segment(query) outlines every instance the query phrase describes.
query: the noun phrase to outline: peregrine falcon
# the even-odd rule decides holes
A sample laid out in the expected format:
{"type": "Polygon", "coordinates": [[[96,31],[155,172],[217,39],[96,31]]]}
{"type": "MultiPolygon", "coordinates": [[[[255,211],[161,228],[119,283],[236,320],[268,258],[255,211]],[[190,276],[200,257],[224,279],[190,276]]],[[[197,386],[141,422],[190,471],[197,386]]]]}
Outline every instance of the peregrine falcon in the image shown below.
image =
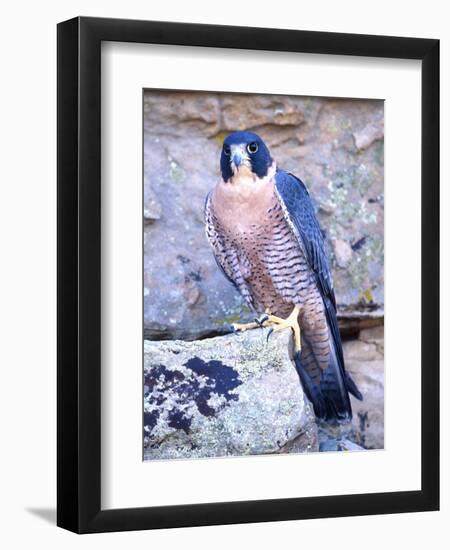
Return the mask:
{"type": "Polygon", "coordinates": [[[270,332],[290,328],[294,338],[294,363],[304,390],[312,404],[317,418],[344,423],[351,420],[352,414],[349,392],[361,401],[362,396],[344,366],[344,358],[336,314],[336,302],[325,242],[307,189],[299,178],[278,168],[265,143],[257,134],[246,131],[232,133],[224,140],[220,160],[221,180],[206,197],[205,210],[206,234],[219,267],[241,294],[250,308],[260,316],[252,323],[234,325],[234,330],[246,330],[263,326],[270,327],[270,332]]]}

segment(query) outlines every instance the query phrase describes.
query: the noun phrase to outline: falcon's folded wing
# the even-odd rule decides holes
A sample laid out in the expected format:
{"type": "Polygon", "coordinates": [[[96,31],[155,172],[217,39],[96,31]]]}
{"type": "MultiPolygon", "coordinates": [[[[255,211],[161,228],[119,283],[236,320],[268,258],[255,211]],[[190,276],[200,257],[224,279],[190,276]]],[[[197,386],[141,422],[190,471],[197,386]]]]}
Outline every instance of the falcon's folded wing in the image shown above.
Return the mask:
{"type": "Polygon", "coordinates": [[[315,276],[318,288],[322,297],[331,337],[332,347],[331,359],[328,368],[323,371],[320,382],[320,387],[315,389],[315,393],[319,392],[319,401],[323,398],[322,408],[327,408],[326,417],[335,416],[344,420],[351,416],[351,408],[347,390],[360,400],[363,398],[353,381],[345,370],[342,347],[336,312],[336,303],[331,272],[329,265],[326,243],[316,217],[313,205],[306,188],[302,181],[291,174],[278,169],[276,176],[276,192],[284,213],[285,218],[295,235],[315,276]]]}

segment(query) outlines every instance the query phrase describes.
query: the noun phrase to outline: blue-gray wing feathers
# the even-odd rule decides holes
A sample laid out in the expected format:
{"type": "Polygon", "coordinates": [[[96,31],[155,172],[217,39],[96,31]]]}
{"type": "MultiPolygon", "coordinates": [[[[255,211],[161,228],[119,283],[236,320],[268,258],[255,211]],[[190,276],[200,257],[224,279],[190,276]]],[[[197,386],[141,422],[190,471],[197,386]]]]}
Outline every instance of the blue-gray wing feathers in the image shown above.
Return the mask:
{"type": "MultiPolygon", "coordinates": [[[[350,376],[345,370],[343,353],[336,312],[336,302],[326,243],[317,219],[312,201],[305,186],[301,180],[289,173],[279,170],[276,174],[276,192],[284,213],[285,218],[297,238],[298,242],[304,253],[308,263],[315,276],[323,300],[332,343],[332,357],[328,368],[324,371],[319,389],[310,387],[309,396],[315,406],[317,415],[326,418],[336,418],[344,421],[351,418],[351,407],[347,392],[351,393],[359,399],[363,398],[350,376]]],[[[296,359],[296,365],[302,380],[308,378],[301,364],[301,354],[296,359]]]]}

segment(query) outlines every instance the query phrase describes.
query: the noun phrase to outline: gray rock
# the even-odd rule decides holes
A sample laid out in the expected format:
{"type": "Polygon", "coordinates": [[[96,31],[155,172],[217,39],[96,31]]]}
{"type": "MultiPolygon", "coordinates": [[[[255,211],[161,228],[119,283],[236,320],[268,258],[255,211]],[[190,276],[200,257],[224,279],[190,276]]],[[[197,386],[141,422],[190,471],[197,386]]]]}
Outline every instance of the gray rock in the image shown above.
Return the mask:
{"type": "Polygon", "coordinates": [[[369,124],[362,129],[358,131],[353,134],[355,141],[356,147],[359,149],[365,149],[372,144],[375,140],[379,140],[384,138],[384,123],[382,119],[380,120],[369,124]]]}
{"type": "Polygon", "coordinates": [[[349,438],[357,444],[367,449],[384,449],[384,326],[361,330],[359,339],[346,342],[343,345],[346,367],[365,399],[361,402],[352,398],[353,420],[349,438]]]}
{"type": "Polygon", "coordinates": [[[317,428],[311,407],[303,392],[297,373],[289,355],[290,337],[288,332],[277,333],[266,343],[266,328],[193,342],[179,341],[144,341],[144,460],[179,458],[207,457],[295,452],[312,452],[318,450],[317,428]]]}
{"type": "Polygon", "coordinates": [[[365,449],[364,447],[354,441],[355,434],[354,427],[354,423],[340,425],[332,424],[325,422],[319,421],[318,429],[319,447],[320,452],[360,451],[365,449]]]}
{"type": "Polygon", "coordinates": [[[269,95],[260,95],[256,99],[254,95],[246,94],[223,94],[222,99],[223,125],[223,130],[229,131],[244,130],[268,125],[296,127],[300,125],[304,122],[304,100],[301,98],[291,98],[283,96],[269,95]]]}
{"type": "Polygon", "coordinates": [[[161,218],[161,206],[154,191],[152,189],[150,185],[145,185],[144,208],[143,214],[145,223],[150,223],[161,218]]]}
{"type": "Polygon", "coordinates": [[[224,135],[236,129],[254,129],[265,139],[280,166],[298,175],[306,184],[316,205],[321,224],[329,240],[336,293],[340,314],[350,315],[383,314],[383,238],[384,208],[382,123],[383,119],[383,100],[338,100],[319,98],[191,92],[165,92],[148,90],[144,94],[144,327],[146,337],[151,339],[170,338],[192,339],[220,333],[222,325],[248,317],[249,313],[240,296],[219,271],[205,237],[203,223],[203,208],[205,196],[219,178],[219,154],[224,135]],[[346,249],[343,254],[332,246],[332,242],[344,241],[346,249]]]}
{"type": "Polygon", "coordinates": [[[335,258],[337,266],[341,268],[344,268],[348,266],[351,260],[352,256],[352,249],[350,245],[347,241],[340,239],[335,239],[333,242],[335,258]]]}
{"type": "Polygon", "coordinates": [[[362,451],[366,449],[345,437],[337,439],[329,436],[327,437],[322,437],[320,441],[320,452],[330,452],[353,451],[362,451]]]}

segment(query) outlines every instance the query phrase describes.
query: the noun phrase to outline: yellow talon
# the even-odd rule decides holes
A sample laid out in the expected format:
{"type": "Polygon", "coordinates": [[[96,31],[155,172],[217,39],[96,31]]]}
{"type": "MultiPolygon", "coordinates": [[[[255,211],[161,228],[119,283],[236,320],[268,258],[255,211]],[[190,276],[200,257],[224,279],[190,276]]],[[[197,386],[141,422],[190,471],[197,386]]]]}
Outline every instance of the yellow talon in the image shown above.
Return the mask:
{"type": "Polygon", "coordinates": [[[294,340],[295,352],[301,352],[301,333],[298,321],[298,315],[300,311],[300,307],[296,305],[290,315],[285,319],[270,314],[269,309],[266,309],[265,319],[261,322],[239,323],[234,323],[232,326],[235,331],[244,331],[263,327],[271,327],[273,332],[279,331],[287,328],[291,328],[294,334],[294,340]]]}
{"type": "Polygon", "coordinates": [[[235,331],[244,331],[261,327],[262,326],[255,322],[250,322],[252,323],[233,323],[232,326],[235,331]]]}
{"type": "MultiPolygon", "coordinates": [[[[244,331],[262,327],[264,324],[264,320],[263,322],[256,320],[254,321],[256,322],[244,323],[233,323],[232,326],[235,331],[244,331]]],[[[267,318],[270,316],[270,312],[269,308],[265,308],[265,315],[267,318]]]]}
{"type": "Polygon", "coordinates": [[[300,327],[298,321],[298,315],[300,311],[300,307],[296,305],[290,315],[285,319],[275,316],[269,315],[267,320],[262,325],[270,326],[274,325],[273,330],[274,332],[282,330],[288,328],[292,328],[294,335],[294,342],[295,352],[301,352],[301,332],[300,327]]]}

